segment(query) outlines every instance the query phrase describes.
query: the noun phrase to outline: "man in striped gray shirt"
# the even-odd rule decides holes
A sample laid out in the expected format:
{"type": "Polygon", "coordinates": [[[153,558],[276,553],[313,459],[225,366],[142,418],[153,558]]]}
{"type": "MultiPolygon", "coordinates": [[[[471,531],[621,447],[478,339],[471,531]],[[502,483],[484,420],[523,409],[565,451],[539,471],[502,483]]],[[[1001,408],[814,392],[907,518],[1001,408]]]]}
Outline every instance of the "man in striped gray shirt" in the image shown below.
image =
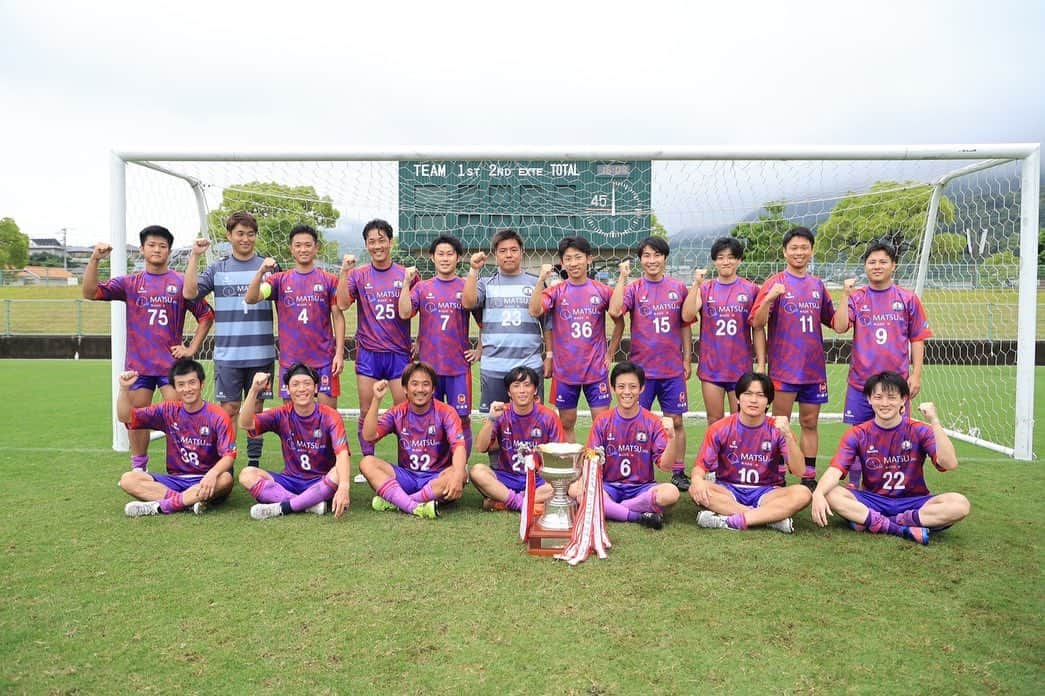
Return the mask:
{"type": "MultiPolygon", "coordinates": [[[[264,260],[255,250],[258,225],[254,215],[245,211],[236,211],[226,221],[227,237],[231,245],[232,254],[208,266],[202,273],[198,272],[199,260],[209,246],[209,240],[199,239],[194,243],[185,273],[183,296],[191,300],[214,293],[215,327],[214,369],[215,375],[215,399],[230,417],[235,442],[235,429],[242,399],[249,391],[255,374],[261,372],[274,374],[273,365],[276,355],[273,333],[273,311],[271,301],[248,305],[244,300],[247,287],[264,260]]],[[[257,466],[262,452],[262,437],[247,440],[248,466],[257,466]]],[[[272,397],[271,389],[265,389],[256,404],[256,412],[261,412],[264,399],[272,397]]]]}
{"type": "MultiPolygon", "coordinates": [[[[503,381],[504,376],[514,368],[522,366],[533,368],[539,375],[547,376],[542,364],[542,338],[547,326],[546,321],[529,316],[528,304],[538,277],[522,270],[523,242],[519,234],[512,229],[501,229],[494,234],[491,245],[498,269],[493,276],[479,278],[480,272],[487,259],[487,254],[481,251],[472,255],[462,295],[462,304],[465,309],[482,309],[482,355],[480,367],[480,411],[488,414],[490,405],[495,401],[507,403],[509,399],[503,381]]],[[[543,382],[538,385],[538,395],[543,400],[543,382]]],[[[551,353],[545,355],[550,365],[551,353]]]]}

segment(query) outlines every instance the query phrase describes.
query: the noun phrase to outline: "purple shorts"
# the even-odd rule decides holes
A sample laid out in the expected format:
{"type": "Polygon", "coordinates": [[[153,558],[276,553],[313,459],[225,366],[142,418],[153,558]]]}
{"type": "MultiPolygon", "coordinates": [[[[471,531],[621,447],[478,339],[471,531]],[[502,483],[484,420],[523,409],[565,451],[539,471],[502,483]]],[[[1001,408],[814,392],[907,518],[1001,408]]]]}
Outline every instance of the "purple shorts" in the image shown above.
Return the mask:
{"type": "Polygon", "coordinates": [[[935,496],[929,495],[925,496],[891,497],[853,488],[848,489],[861,504],[884,515],[892,517],[902,512],[915,509],[920,509],[935,496]]]}
{"type": "Polygon", "coordinates": [[[755,508],[759,507],[761,499],[767,494],[773,491],[781,489],[777,486],[754,486],[734,484],[716,481],[721,486],[729,492],[737,503],[751,508],[755,508]]]}
{"type": "MultiPolygon", "coordinates": [[[[500,469],[494,469],[493,472],[499,482],[511,490],[518,493],[523,491],[526,486],[526,475],[500,469]]],[[[535,478],[535,488],[538,488],[546,482],[538,475],[535,478]]]]}
{"type": "Polygon", "coordinates": [[[654,398],[658,399],[663,414],[685,414],[688,410],[688,397],[686,383],[681,377],[661,378],[663,379],[651,378],[646,380],[643,390],[639,397],[640,405],[644,408],[651,410],[654,398]]]}
{"type": "Polygon", "coordinates": [[[779,382],[776,380],[772,380],[776,392],[797,393],[796,399],[799,403],[818,404],[823,404],[829,401],[827,383],[819,383],[798,384],[779,382]]]}
{"type": "Polygon", "coordinates": [[[702,380],[704,383],[713,385],[721,389],[727,393],[735,395],[736,386],[737,382],[722,382],[706,380],[702,380]]]}
{"type": "MultiPolygon", "coordinates": [[[[874,418],[874,412],[862,390],[851,385],[847,385],[846,400],[843,415],[843,422],[847,424],[858,425],[871,420],[874,418]]],[[[905,401],[905,415],[909,418],[911,411],[911,407],[910,400],[905,401]]]]}
{"type": "Polygon", "coordinates": [[[442,473],[441,471],[424,471],[415,472],[397,465],[393,467],[396,479],[403,491],[409,495],[421,490],[424,486],[432,481],[442,473]]]}
{"type": "Polygon", "coordinates": [[[399,380],[410,361],[410,355],[394,352],[382,352],[370,351],[360,347],[357,351],[356,366],[355,370],[357,374],[372,378],[376,380],[399,380]]]}
{"type": "Polygon", "coordinates": [[[582,390],[590,407],[598,408],[608,406],[611,402],[611,396],[607,381],[603,381],[582,385],[570,385],[553,380],[552,387],[552,398],[557,409],[575,410],[579,401],[579,397],[582,390]]]}
{"type": "Polygon", "coordinates": [[[443,400],[457,411],[459,416],[466,417],[470,415],[472,403],[471,384],[471,373],[447,376],[439,375],[435,386],[434,399],[443,400]]]}
{"type": "Polygon", "coordinates": [[[623,483],[603,482],[603,490],[613,501],[619,503],[640,496],[656,487],[657,483],[649,483],[637,484],[623,483]]]}
{"type": "MultiPolygon", "coordinates": [[[[318,393],[325,394],[333,398],[337,398],[340,394],[340,378],[332,376],[330,364],[328,364],[325,366],[310,365],[319,375],[320,382],[318,386],[318,393]]],[[[280,365],[280,377],[279,381],[280,385],[279,394],[282,399],[287,400],[290,398],[289,392],[284,382],[284,376],[286,372],[292,366],[286,366],[280,365]]]]}
{"type": "Polygon", "coordinates": [[[297,495],[310,488],[317,483],[321,482],[324,475],[309,477],[304,477],[292,475],[284,473],[268,472],[276,483],[292,494],[297,495]]]}
{"type": "Polygon", "coordinates": [[[149,475],[158,483],[176,492],[183,492],[187,490],[191,487],[200,483],[204,475],[175,475],[151,473],[149,475]]]}
{"type": "Polygon", "coordinates": [[[167,375],[159,376],[140,375],[130,387],[129,390],[145,389],[154,391],[158,388],[172,385],[167,375]]]}

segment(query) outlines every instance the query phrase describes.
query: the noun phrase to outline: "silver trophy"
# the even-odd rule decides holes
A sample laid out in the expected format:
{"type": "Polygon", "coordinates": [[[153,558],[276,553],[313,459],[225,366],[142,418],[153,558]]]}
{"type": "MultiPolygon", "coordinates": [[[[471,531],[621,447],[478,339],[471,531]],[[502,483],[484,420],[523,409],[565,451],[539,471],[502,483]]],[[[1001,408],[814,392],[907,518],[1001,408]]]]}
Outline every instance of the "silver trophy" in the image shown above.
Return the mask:
{"type": "Polygon", "coordinates": [[[571,443],[547,443],[536,446],[542,457],[543,466],[538,474],[553,487],[553,497],[546,502],[544,512],[537,522],[542,529],[565,531],[572,529],[574,522],[574,504],[568,495],[568,489],[571,483],[579,478],[581,471],[580,457],[585,448],[582,444],[571,443]]]}

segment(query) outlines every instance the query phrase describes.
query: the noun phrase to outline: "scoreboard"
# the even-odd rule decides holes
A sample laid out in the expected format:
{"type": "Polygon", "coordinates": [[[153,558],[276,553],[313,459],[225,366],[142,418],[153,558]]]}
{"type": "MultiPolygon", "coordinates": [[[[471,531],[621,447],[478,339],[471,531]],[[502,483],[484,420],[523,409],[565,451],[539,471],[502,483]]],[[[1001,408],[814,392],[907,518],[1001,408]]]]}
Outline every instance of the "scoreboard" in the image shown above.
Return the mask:
{"type": "Polygon", "coordinates": [[[443,233],[457,236],[467,249],[486,249],[495,230],[510,226],[524,237],[527,250],[553,250],[563,237],[579,235],[588,239],[595,251],[629,250],[651,233],[651,161],[485,161],[400,161],[399,166],[399,244],[404,252],[424,253],[432,240],[443,233]]]}

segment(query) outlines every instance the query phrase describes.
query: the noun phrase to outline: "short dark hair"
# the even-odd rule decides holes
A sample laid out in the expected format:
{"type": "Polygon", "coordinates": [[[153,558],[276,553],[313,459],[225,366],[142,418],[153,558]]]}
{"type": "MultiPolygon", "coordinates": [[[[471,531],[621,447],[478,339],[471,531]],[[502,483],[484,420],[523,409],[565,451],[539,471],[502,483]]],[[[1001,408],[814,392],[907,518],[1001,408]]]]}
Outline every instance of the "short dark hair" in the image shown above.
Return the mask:
{"type": "Polygon", "coordinates": [[[458,238],[448,235],[440,235],[433,240],[429,247],[428,251],[429,255],[434,255],[438,246],[441,244],[446,244],[450,245],[459,257],[463,255],[464,251],[463,246],[458,238]]]}
{"type": "Polygon", "coordinates": [[[317,231],[309,225],[301,223],[296,225],[291,229],[288,240],[292,244],[294,237],[300,234],[305,234],[310,235],[317,244],[319,243],[319,237],[317,231]]]}
{"type": "Polygon", "coordinates": [[[140,245],[144,247],[147,237],[158,237],[164,239],[167,243],[169,247],[173,247],[174,238],[173,234],[165,227],[158,225],[151,225],[142,229],[139,234],[140,245]]]}
{"type": "Polygon", "coordinates": [[[367,241],[369,231],[376,229],[386,236],[390,242],[393,238],[393,229],[390,223],[382,219],[373,219],[365,224],[363,228],[362,235],[364,242],[367,241]]]}
{"type": "Polygon", "coordinates": [[[202,364],[195,360],[188,358],[182,358],[174,362],[168,372],[168,378],[171,384],[175,383],[175,377],[184,376],[194,372],[201,383],[205,380],[205,373],[202,364]]]}
{"type": "Polygon", "coordinates": [[[497,230],[491,240],[491,250],[495,252],[499,244],[507,240],[513,240],[517,242],[521,250],[524,249],[524,246],[522,238],[514,229],[508,228],[497,230]]]}
{"type": "Polygon", "coordinates": [[[797,226],[785,233],[783,238],[782,247],[786,247],[790,241],[796,237],[800,237],[804,238],[809,242],[812,247],[815,243],[815,237],[812,231],[805,227],[801,226],[797,226]]]}
{"type": "Polygon", "coordinates": [[[765,374],[752,371],[748,371],[739,378],[736,384],[735,391],[735,395],[739,399],[741,394],[747,391],[750,386],[753,382],[758,382],[762,387],[763,391],[770,405],[775,397],[775,390],[771,379],[765,374]]]}
{"type": "Polygon", "coordinates": [[[258,230],[258,224],[254,215],[246,211],[241,210],[233,213],[227,218],[225,225],[226,231],[230,232],[239,224],[243,225],[254,230],[255,234],[258,230]]]}
{"type": "Polygon", "coordinates": [[[630,374],[635,374],[638,378],[640,388],[644,387],[646,378],[644,370],[642,366],[630,361],[624,361],[616,364],[611,373],[610,379],[611,387],[615,387],[618,378],[623,375],[630,374]]]}
{"type": "Polygon", "coordinates": [[[401,383],[404,388],[407,387],[410,379],[415,372],[422,371],[428,375],[433,385],[437,384],[438,377],[434,368],[427,363],[420,361],[416,361],[407,365],[401,377],[401,383]]]}
{"type": "Polygon", "coordinates": [[[640,257],[647,246],[654,252],[667,257],[671,251],[668,243],[663,237],[650,236],[640,242],[635,249],[636,256],[640,257]]]}
{"type": "Polygon", "coordinates": [[[319,383],[319,376],[317,371],[313,368],[303,363],[299,362],[293,365],[284,373],[282,382],[285,386],[289,386],[290,381],[293,376],[300,375],[305,375],[310,377],[317,386],[319,383]]]}
{"type": "Polygon", "coordinates": [[[512,384],[522,381],[531,383],[535,388],[540,386],[540,378],[535,370],[527,366],[517,366],[511,370],[504,376],[503,381],[506,391],[509,390],[512,384]]]}
{"type": "Polygon", "coordinates": [[[578,251],[587,256],[591,256],[591,246],[586,238],[579,236],[567,237],[559,241],[558,246],[558,254],[561,261],[567,250],[572,249],[578,251]]]}
{"type": "Polygon", "coordinates": [[[883,251],[894,263],[898,263],[898,252],[895,246],[886,240],[879,239],[871,242],[863,255],[862,259],[865,263],[869,256],[876,251],[883,251]]]}
{"type": "Polygon", "coordinates": [[[715,240],[712,245],[710,251],[710,257],[713,262],[721,252],[727,251],[738,259],[743,259],[744,251],[744,246],[740,240],[730,236],[731,237],[722,237],[715,240]]]}
{"type": "Polygon", "coordinates": [[[873,375],[866,380],[863,392],[865,397],[870,398],[876,387],[881,386],[882,392],[897,392],[906,400],[910,394],[910,389],[906,379],[897,372],[889,371],[884,371],[873,375]]]}

